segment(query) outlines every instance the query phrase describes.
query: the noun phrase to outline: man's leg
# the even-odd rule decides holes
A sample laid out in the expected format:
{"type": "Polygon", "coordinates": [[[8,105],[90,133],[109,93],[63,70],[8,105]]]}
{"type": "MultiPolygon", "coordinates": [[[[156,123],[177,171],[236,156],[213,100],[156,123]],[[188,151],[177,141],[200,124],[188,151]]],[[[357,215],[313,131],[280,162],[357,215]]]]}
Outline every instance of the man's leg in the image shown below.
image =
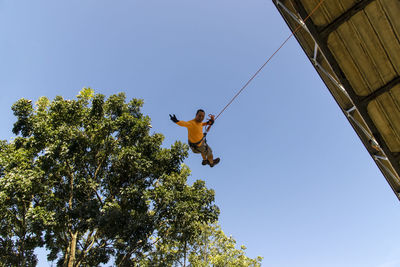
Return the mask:
{"type": "Polygon", "coordinates": [[[190,149],[191,149],[193,153],[197,154],[200,153],[203,159],[203,160],[207,160],[207,156],[206,156],[207,154],[204,147],[200,146],[199,147],[190,145],[190,144],[189,142],[190,149]]]}
{"type": "Polygon", "coordinates": [[[213,162],[213,155],[212,152],[208,153],[207,158],[207,159],[212,166],[213,162]]]}
{"type": "Polygon", "coordinates": [[[210,163],[208,161],[206,155],[203,151],[201,154],[203,159],[202,161],[202,165],[206,165],[210,163]]]}
{"type": "Polygon", "coordinates": [[[213,162],[213,157],[211,152],[212,152],[211,150],[206,143],[202,143],[199,148],[199,151],[200,149],[203,160],[202,165],[212,164],[213,162]],[[211,153],[211,158],[210,156],[211,153]]]}
{"type": "Polygon", "coordinates": [[[206,143],[203,144],[204,149],[204,153],[211,167],[214,164],[214,160],[211,147],[206,143]]]}
{"type": "Polygon", "coordinates": [[[206,165],[210,163],[208,162],[207,157],[207,150],[206,152],[205,147],[201,146],[198,148],[198,152],[200,152],[203,159],[202,164],[202,165],[206,165]]]}
{"type": "Polygon", "coordinates": [[[206,155],[209,162],[210,167],[215,167],[213,166],[217,164],[221,161],[220,160],[219,158],[214,158],[213,155],[212,150],[206,143],[206,155]]]}

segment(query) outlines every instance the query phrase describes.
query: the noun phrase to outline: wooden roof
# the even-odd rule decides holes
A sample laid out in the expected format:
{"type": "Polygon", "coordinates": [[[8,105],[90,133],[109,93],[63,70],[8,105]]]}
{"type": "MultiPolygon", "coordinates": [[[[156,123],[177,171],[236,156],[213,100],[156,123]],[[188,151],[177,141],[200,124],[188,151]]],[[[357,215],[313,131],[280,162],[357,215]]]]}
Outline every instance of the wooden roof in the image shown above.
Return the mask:
{"type": "Polygon", "coordinates": [[[295,36],[322,79],[381,171],[396,195],[400,199],[400,60],[400,0],[325,0],[317,10],[304,22],[307,17],[321,0],[272,0],[292,31],[300,25],[304,28],[296,32],[295,36]]]}

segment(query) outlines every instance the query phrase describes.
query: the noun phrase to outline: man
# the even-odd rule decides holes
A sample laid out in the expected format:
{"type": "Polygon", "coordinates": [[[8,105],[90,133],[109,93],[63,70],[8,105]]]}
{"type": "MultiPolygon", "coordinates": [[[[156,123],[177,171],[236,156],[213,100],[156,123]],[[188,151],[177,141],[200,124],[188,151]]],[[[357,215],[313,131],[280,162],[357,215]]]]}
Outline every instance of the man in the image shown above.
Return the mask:
{"type": "Polygon", "coordinates": [[[201,165],[205,165],[209,164],[211,168],[212,167],[219,163],[220,159],[218,158],[213,159],[212,149],[208,145],[202,130],[203,126],[212,125],[214,122],[214,115],[209,115],[210,119],[206,122],[203,122],[205,115],[204,110],[200,109],[196,111],[196,115],[194,119],[189,121],[180,121],[176,118],[175,114],[169,115],[171,120],[180,126],[188,128],[188,133],[189,145],[191,149],[194,153],[201,153],[203,160],[201,165]]]}

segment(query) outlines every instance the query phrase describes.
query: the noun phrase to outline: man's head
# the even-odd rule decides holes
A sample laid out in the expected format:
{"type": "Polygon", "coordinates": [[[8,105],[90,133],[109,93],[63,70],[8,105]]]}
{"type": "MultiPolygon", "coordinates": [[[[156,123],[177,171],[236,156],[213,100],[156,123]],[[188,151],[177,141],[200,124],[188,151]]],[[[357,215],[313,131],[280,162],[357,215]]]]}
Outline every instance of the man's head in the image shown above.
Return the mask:
{"type": "Polygon", "coordinates": [[[195,120],[200,123],[201,122],[204,120],[205,115],[205,111],[203,109],[199,109],[198,111],[197,109],[195,120]]]}

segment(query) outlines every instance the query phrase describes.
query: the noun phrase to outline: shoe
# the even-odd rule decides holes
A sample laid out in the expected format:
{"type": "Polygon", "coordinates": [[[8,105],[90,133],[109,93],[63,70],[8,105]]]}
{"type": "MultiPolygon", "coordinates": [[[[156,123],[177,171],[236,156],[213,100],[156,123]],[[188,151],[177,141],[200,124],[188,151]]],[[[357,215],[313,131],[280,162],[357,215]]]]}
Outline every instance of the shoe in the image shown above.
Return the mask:
{"type": "Polygon", "coordinates": [[[216,158],[214,159],[212,164],[210,164],[210,167],[214,167],[216,165],[220,162],[220,158],[216,158]]]}
{"type": "Polygon", "coordinates": [[[206,158],[206,160],[202,160],[202,165],[206,165],[210,163],[209,162],[206,158]]]}

